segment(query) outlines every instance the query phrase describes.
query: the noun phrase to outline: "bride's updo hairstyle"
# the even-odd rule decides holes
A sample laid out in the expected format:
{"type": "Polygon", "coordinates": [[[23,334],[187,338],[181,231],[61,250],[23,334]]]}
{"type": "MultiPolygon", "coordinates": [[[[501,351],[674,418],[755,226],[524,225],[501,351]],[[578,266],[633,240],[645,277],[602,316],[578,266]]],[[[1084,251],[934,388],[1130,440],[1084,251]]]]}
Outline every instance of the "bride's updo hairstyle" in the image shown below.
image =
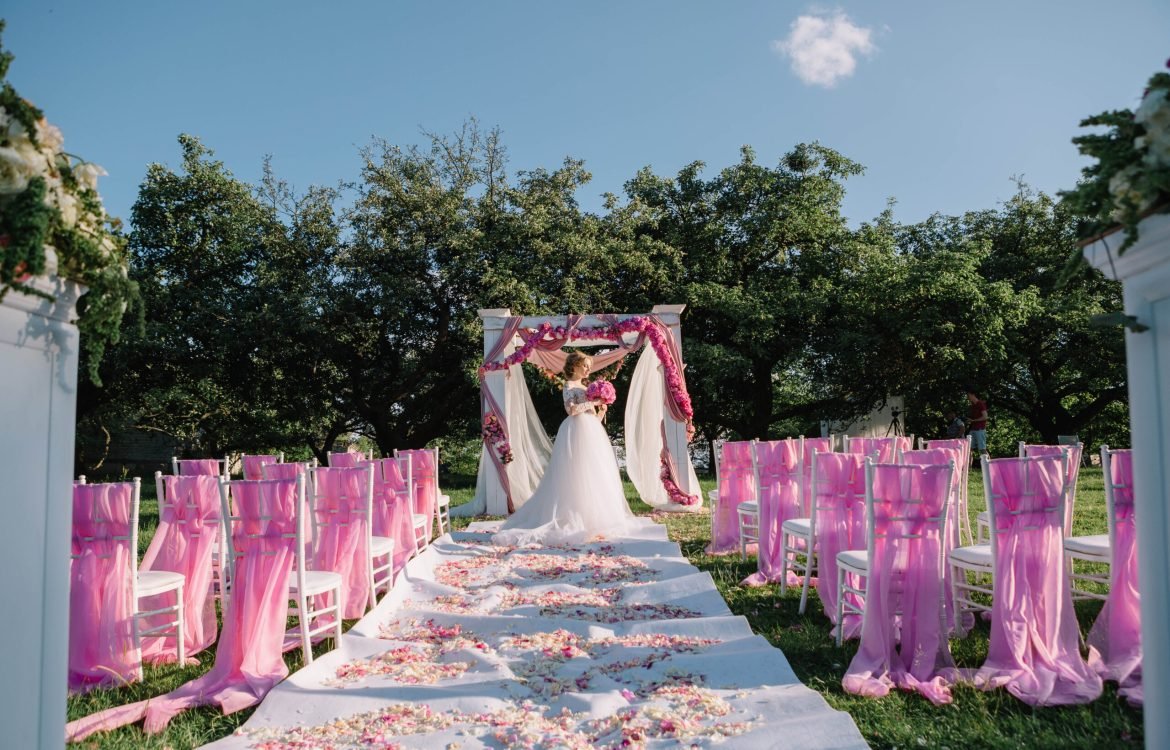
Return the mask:
{"type": "Polygon", "coordinates": [[[572,351],[567,356],[562,375],[567,380],[572,379],[575,372],[582,363],[591,364],[593,358],[579,351],[572,351]]]}

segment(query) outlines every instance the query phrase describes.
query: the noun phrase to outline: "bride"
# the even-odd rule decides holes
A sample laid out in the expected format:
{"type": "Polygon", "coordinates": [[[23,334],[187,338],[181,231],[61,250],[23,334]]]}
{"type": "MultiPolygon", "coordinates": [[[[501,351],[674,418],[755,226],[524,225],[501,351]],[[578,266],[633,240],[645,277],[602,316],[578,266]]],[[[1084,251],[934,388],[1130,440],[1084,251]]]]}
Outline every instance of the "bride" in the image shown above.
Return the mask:
{"type": "Polygon", "coordinates": [[[634,527],[635,519],[627,504],[614,453],[601,419],[606,414],[606,405],[587,401],[583,379],[591,372],[592,358],[579,352],[570,352],[565,363],[563,397],[567,414],[557,434],[550,460],[538,487],[528,501],[508,519],[493,537],[494,544],[505,545],[580,543],[599,536],[610,537],[623,536],[634,527]]]}

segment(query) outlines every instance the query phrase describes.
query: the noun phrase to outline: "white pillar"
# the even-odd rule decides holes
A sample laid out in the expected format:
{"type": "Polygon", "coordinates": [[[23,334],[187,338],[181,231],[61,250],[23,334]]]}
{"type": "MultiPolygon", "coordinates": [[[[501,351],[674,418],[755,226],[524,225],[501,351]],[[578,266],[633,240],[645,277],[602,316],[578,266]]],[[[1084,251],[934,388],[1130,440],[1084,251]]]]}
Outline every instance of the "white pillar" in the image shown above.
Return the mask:
{"type": "MultiPolygon", "coordinates": [[[[686,423],[675,421],[667,411],[664,415],[664,422],[666,433],[667,447],[678,469],[679,488],[689,494],[700,494],[700,488],[691,486],[691,467],[686,431],[686,423]]],[[[681,315],[686,305],[655,305],[651,312],[658,316],[666,325],[681,355],[682,351],[681,324],[681,315]]]]}
{"type": "MultiPolygon", "coordinates": [[[[512,314],[508,308],[500,309],[482,309],[478,311],[484,325],[484,358],[496,347],[507,319],[512,314]]],[[[490,463],[486,476],[486,513],[490,515],[507,515],[507,496],[495,470],[495,464],[488,459],[490,463]]],[[[506,416],[508,412],[505,382],[506,374],[503,370],[487,372],[484,384],[506,416]]],[[[501,356],[506,356],[515,350],[514,344],[509,344],[504,350],[501,356]]],[[[509,465],[504,465],[503,469],[506,473],[509,465]]]]}
{"type": "Polygon", "coordinates": [[[1170,214],[1156,214],[1140,223],[1138,241],[1121,256],[1117,255],[1124,235],[1118,233],[1085,247],[1085,257],[1108,277],[1122,281],[1126,314],[1134,317],[1149,330],[1125,332],[1130,408],[1142,626],[1145,747],[1158,749],[1170,747],[1170,716],[1165,709],[1170,703],[1170,214]]]}
{"type": "Polygon", "coordinates": [[[0,456],[0,504],[7,520],[0,528],[0,579],[5,600],[20,607],[8,617],[3,686],[0,690],[0,726],[4,727],[5,745],[15,748],[60,748],[64,741],[68,640],[69,562],[79,334],[74,324],[76,301],[85,288],[51,277],[33,280],[31,285],[56,297],[55,303],[9,290],[0,303],[0,456]]]}

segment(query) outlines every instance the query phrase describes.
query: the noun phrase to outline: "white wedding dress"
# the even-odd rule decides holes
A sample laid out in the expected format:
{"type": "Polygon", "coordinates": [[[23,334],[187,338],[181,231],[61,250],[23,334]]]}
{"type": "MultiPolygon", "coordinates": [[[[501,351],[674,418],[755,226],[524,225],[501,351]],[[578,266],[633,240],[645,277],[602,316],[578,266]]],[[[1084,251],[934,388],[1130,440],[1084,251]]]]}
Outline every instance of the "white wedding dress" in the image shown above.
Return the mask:
{"type": "Polygon", "coordinates": [[[496,545],[518,546],[535,543],[552,544],[570,544],[588,541],[597,537],[614,538],[627,535],[638,523],[627,503],[612,445],[592,403],[585,399],[585,388],[580,381],[567,381],[563,393],[567,416],[560,426],[549,462],[537,489],[524,505],[510,516],[493,538],[496,545]]]}

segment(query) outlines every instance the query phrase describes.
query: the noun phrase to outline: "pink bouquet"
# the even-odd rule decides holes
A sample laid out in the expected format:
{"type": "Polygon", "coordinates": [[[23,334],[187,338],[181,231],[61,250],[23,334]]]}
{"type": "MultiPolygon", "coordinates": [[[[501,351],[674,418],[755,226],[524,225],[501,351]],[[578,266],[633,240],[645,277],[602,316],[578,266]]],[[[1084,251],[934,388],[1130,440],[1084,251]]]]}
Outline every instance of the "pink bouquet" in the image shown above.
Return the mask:
{"type": "Polygon", "coordinates": [[[597,380],[590,383],[586,390],[586,400],[603,403],[610,406],[616,399],[616,393],[612,384],[605,380],[597,380]]]}

